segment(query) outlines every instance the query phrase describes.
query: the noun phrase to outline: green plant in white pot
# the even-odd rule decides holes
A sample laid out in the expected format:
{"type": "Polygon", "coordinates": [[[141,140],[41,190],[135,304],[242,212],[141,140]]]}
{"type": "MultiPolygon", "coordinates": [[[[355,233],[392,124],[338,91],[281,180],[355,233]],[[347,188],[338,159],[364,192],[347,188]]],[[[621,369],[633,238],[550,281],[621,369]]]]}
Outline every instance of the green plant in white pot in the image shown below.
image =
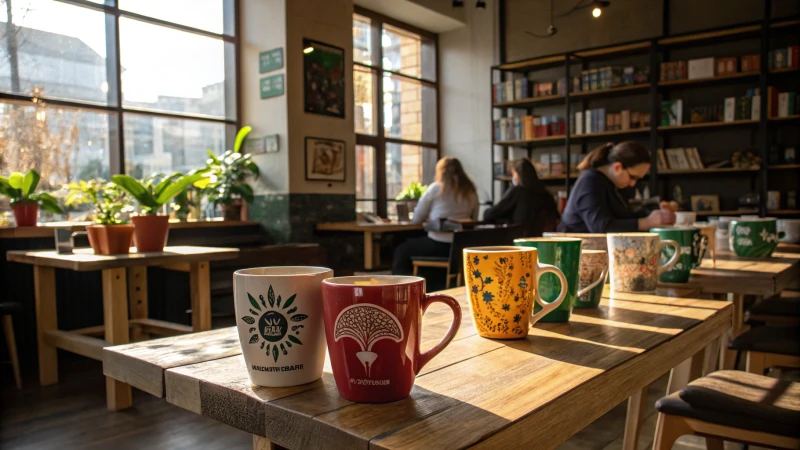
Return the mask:
{"type": "Polygon", "coordinates": [[[168,238],[169,224],[169,216],[157,214],[167,203],[194,183],[206,177],[205,169],[184,175],[177,171],[169,176],[154,175],[140,181],[128,175],[112,175],[112,181],[137,201],[140,209],[139,215],[131,217],[134,227],[134,243],[138,252],[162,252],[168,238]]]}

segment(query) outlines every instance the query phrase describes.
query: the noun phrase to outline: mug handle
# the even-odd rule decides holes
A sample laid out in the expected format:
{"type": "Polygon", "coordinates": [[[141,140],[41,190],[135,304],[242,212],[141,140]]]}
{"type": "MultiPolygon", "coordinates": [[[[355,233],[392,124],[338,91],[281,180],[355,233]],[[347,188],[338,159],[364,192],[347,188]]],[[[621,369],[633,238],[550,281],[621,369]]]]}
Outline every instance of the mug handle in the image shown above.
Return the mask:
{"type": "Polygon", "coordinates": [[[708,248],[709,241],[709,237],[705,234],[701,235],[701,239],[700,248],[698,252],[698,261],[697,265],[699,266],[703,259],[708,248]]]}
{"type": "Polygon", "coordinates": [[[538,286],[541,276],[547,273],[553,273],[559,278],[561,285],[561,290],[558,297],[550,303],[544,302],[540,295],[538,288],[535,288],[534,297],[535,301],[543,308],[537,313],[533,314],[533,304],[531,308],[530,325],[533,325],[545,315],[559,306],[563,301],[568,291],[568,286],[567,281],[562,271],[553,265],[543,264],[537,264],[535,276],[536,276],[536,286],[538,286]]]}
{"type": "Polygon", "coordinates": [[[605,282],[608,273],[608,269],[604,269],[601,274],[599,278],[595,281],[582,289],[578,290],[576,296],[579,297],[592,289],[602,282],[605,282]]]}
{"type": "Polygon", "coordinates": [[[660,255],[663,250],[666,246],[672,246],[675,250],[675,251],[671,258],[666,264],[662,265],[657,268],[657,273],[659,276],[666,271],[672,268],[677,262],[680,255],[680,246],[678,242],[674,240],[661,240],[658,246],[658,250],[657,254],[660,255]]]}
{"type": "Polygon", "coordinates": [[[444,303],[452,309],[454,317],[452,322],[447,332],[439,342],[429,350],[423,353],[419,353],[419,341],[415,350],[416,355],[414,371],[417,375],[421,369],[434,357],[439,353],[451,342],[459,328],[462,318],[461,308],[458,302],[451,296],[440,294],[426,294],[422,302],[420,320],[421,322],[421,317],[432,303],[439,302],[444,303]]]}

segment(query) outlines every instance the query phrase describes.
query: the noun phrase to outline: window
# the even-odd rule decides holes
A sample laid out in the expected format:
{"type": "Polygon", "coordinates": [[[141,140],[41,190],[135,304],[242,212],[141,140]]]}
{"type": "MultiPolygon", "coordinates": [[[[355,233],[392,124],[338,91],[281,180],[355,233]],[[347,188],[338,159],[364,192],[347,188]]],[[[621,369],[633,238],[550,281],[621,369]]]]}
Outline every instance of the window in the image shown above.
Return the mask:
{"type": "Polygon", "coordinates": [[[398,22],[375,13],[357,7],[353,20],[355,123],[357,137],[356,158],[356,198],[357,212],[372,212],[384,217],[395,214],[394,201],[399,192],[413,181],[428,184],[433,181],[435,166],[439,154],[438,133],[438,91],[436,61],[437,40],[436,35],[398,22]]]}
{"type": "MultiPolygon", "coordinates": [[[[106,179],[119,172],[141,177],[156,173],[186,172],[204,165],[208,148],[218,154],[231,146],[236,132],[237,114],[235,0],[75,0],[5,0],[0,11],[0,172],[25,171],[35,167],[42,174],[41,189],[55,190],[66,182],[100,177],[106,179]]],[[[8,209],[8,203],[0,204],[0,214],[8,209]]]]}

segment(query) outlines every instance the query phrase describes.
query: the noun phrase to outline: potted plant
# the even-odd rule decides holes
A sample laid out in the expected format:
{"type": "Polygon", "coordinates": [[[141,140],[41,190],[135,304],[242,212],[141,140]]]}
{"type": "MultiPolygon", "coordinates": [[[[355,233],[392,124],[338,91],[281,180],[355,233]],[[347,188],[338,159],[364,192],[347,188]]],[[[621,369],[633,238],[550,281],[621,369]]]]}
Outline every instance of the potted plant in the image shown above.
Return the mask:
{"type": "Polygon", "coordinates": [[[96,254],[109,255],[129,253],[133,235],[133,226],[128,223],[128,215],[133,209],[129,199],[121,189],[116,185],[101,179],[86,181],[81,181],[67,185],[68,193],[65,202],[67,206],[76,206],[84,204],[91,204],[94,209],[94,224],[86,227],[89,242],[96,254]]]}
{"type": "Polygon", "coordinates": [[[198,171],[186,175],[176,172],[169,176],[154,175],[140,181],[128,175],[119,174],[112,176],[112,181],[139,202],[140,214],[132,217],[134,228],[134,243],[138,252],[162,252],[167,240],[169,228],[169,215],[158,215],[159,210],[173,198],[185,190],[192,184],[205,177],[204,171],[198,171]]]}
{"type": "Polygon", "coordinates": [[[10,198],[11,205],[16,221],[17,226],[37,226],[38,212],[39,206],[48,211],[62,215],[63,211],[59,206],[55,198],[51,195],[47,193],[34,193],[40,181],[40,176],[38,172],[33,169],[24,174],[19,172],[12,173],[8,178],[4,177],[0,177],[0,193],[10,198]]]}
{"type": "Polygon", "coordinates": [[[397,195],[396,200],[399,202],[406,202],[408,206],[409,211],[413,211],[415,208],[418,201],[426,191],[428,185],[423,185],[416,181],[412,181],[409,186],[405,188],[397,195]]]}
{"type": "Polygon", "coordinates": [[[252,128],[246,125],[237,134],[233,150],[229,150],[217,158],[209,149],[208,152],[210,157],[207,161],[208,180],[202,180],[196,184],[204,190],[210,201],[222,208],[224,220],[240,220],[241,216],[242,202],[253,203],[253,190],[246,180],[248,176],[258,177],[260,173],[258,167],[251,159],[251,155],[245,155],[240,152],[242,144],[252,128]]]}

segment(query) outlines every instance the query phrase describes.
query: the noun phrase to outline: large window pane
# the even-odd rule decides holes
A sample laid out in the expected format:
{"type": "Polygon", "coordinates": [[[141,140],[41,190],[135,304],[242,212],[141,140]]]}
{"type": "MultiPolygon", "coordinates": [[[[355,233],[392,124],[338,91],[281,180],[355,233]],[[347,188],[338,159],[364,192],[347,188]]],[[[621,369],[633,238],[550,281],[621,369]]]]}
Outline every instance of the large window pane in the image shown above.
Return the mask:
{"type": "Polygon", "coordinates": [[[385,136],[409,140],[429,142],[436,142],[437,138],[436,121],[437,112],[436,89],[415,81],[411,81],[400,77],[387,77],[383,77],[383,110],[384,132],[385,136]]]}
{"type": "Polygon", "coordinates": [[[361,134],[367,134],[374,135],[377,133],[375,119],[375,105],[376,77],[371,70],[359,66],[355,66],[354,71],[354,90],[355,106],[354,110],[355,122],[355,132],[361,134]]]}
{"type": "Polygon", "coordinates": [[[163,20],[220,34],[224,33],[223,11],[225,2],[232,2],[232,0],[119,0],[120,9],[163,20]]]}
{"type": "Polygon", "coordinates": [[[389,70],[418,78],[435,81],[436,77],[435,68],[435,45],[433,41],[402,29],[388,25],[383,25],[382,46],[383,51],[382,66],[385,70],[389,70]]]}
{"type": "Polygon", "coordinates": [[[204,166],[208,157],[206,148],[218,155],[226,150],[226,125],[212,122],[180,119],[169,119],[137,114],[126,114],[124,118],[125,150],[125,171],[132,176],[139,178],[155,173],[167,174],[176,171],[186,172],[204,166]]]}
{"type": "Polygon", "coordinates": [[[372,42],[370,33],[371,29],[370,19],[362,16],[354,15],[353,26],[353,62],[369,65],[372,65],[372,42]]]}
{"type": "Polygon", "coordinates": [[[108,90],[106,62],[105,13],[49,0],[5,0],[0,11],[0,90],[18,94],[49,98],[83,101],[104,104],[108,103],[108,90]],[[7,1],[11,4],[12,26],[8,25],[7,1]]]}
{"type": "MultiPolygon", "coordinates": [[[[399,193],[413,181],[429,184],[434,178],[437,153],[435,149],[420,146],[391,143],[386,143],[386,173],[387,197],[390,201],[394,200],[399,193]]],[[[390,207],[390,211],[394,209],[390,207]]]]}
{"type": "Polygon", "coordinates": [[[376,205],[375,199],[377,198],[376,186],[375,161],[375,147],[369,146],[357,145],[355,149],[356,165],[356,211],[360,213],[367,212],[374,213],[376,205]]]}
{"type": "Polygon", "coordinates": [[[224,42],[220,40],[149,24],[132,19],[120,18],[120,26],[123,103],[126,107],[195,114],[224,118],[226,97],[224,86],[225,75],[224,42]]]}

